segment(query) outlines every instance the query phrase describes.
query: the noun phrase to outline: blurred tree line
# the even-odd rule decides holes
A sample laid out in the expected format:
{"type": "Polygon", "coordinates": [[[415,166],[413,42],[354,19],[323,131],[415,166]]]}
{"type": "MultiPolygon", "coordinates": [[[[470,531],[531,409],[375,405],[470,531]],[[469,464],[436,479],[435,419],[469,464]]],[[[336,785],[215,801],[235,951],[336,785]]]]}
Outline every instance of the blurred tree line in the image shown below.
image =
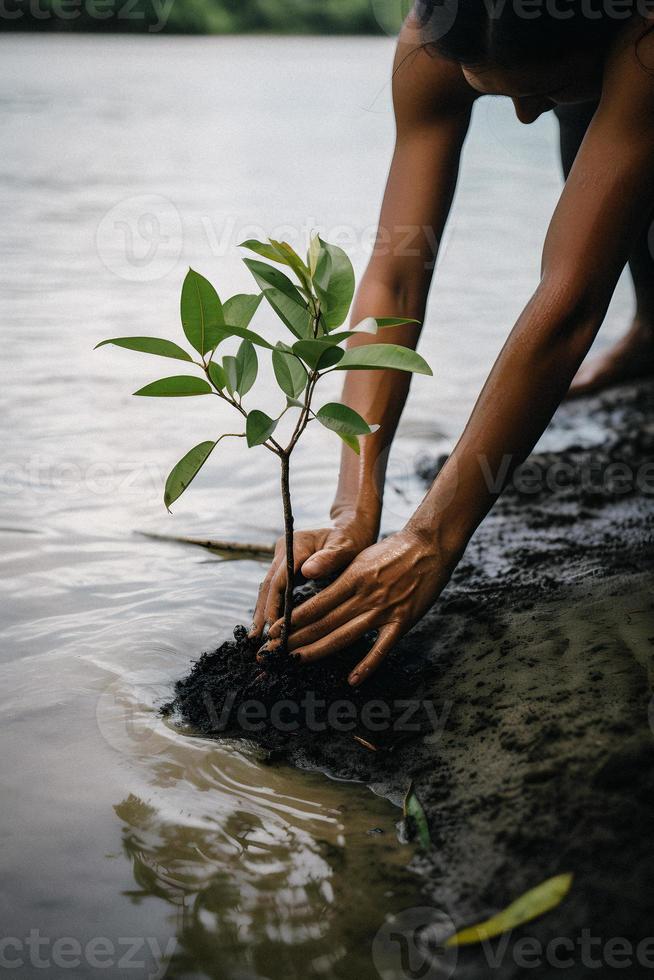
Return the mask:
{"type": "Polygon", "coordinates": [[[192,33],[199,34],[265,32],[277,33],[378,34],[398,26],[409,5],[408,0],[1,0],[0,30],[96,31],[192,33]]]}

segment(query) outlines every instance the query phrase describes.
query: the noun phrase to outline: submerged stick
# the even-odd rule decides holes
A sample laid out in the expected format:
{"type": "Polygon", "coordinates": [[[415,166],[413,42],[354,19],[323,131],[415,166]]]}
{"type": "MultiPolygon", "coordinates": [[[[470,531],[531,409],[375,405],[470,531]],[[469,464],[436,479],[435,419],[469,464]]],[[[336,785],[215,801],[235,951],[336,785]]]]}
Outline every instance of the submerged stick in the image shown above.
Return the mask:
{"type": "Polygon", "coordinates": [[[196,546],[231,557],[232,560],[243,559],[257,559],[266,560],[274,555],[274,547],[270,545],[220,540],[212,540],[189,537],[183,537],[147,532],[136,531],[137,534],[149,539],[196,546]]]}

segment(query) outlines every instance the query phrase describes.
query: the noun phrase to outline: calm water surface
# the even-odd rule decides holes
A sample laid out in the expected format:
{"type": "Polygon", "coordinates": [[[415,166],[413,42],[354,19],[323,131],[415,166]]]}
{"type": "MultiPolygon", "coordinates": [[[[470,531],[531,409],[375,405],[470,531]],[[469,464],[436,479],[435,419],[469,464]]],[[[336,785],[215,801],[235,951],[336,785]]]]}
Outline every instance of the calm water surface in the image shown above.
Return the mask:
{"type": "MultiPolygon", "coordinates": [[[[26,38],[0,38],[0,123],[2,127],[0,261],[3,354],[1,554],[2,643],[0,650],[2,936],[17,940],[5,953],[15,976],[144,976],[246,978],[375,977],[370,942],[387,915],[417,903],[416,883],[403,869],[413,853],[395,839],[398,811],[363,788],[261,764],[254,752],[182,736],[159,722],[155,708],[197,654],[227,636],[234,622],[248,622],[262,566],[254,562],[225,563],[190,549],[139,538],[135,531],[273,541],[281,527],[274,462],[263,450],[243,454],[226,442],[169,518],[160,499],[166,471],[188,448],[230,424],[196,399],[173,403],[131,399],[136,386],[177,371],[174,363],[92,346],[102,338],[129,334],[178,335],[178,291],[188,264],[212,278],[224,296],[252,288],[235,245],[253,234],[273,233],[300,246],[313,226],[347,247],[363,270],[394,137],[387,80],[393,44],[386,40],[26,38]],[[75,967],[74,943],[97,942],[75,967]],[[31,930],[45,943],[28,947],[31,930]]],[[[500,99],[478,105],[422,347],[437,378],[417,378],[390,469],[385,527],[397,528],[421,496],[412,470],[417,455],[449,448],[497,351],[537,278],[540,244],[560,185],[552,119],[521,128],[500,99]]],[[[327,432],[316,432],[297,456],[293,476],[299,525],[323,524],[335,482],[338,447],[327,432]]],[[[605,334],[617,333],[628,312],[629,293],[620,290],[605,334]]],[[[259,408],[276,407],[270,384],[259,408]]]]}

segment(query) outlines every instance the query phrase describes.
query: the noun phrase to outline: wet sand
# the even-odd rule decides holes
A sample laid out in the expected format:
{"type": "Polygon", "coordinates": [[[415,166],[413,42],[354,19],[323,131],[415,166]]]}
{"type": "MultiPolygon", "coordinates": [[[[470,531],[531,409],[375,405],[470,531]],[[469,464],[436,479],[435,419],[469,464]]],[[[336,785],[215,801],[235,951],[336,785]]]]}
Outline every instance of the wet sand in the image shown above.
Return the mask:
{"type": "MultiPolygon", "coordinates": [[[[430,729],[412,737],[381,737],[376,753],[346,734],[300,732],[276,742],[272,756],[337,777],[361,780],[399,804],[412,778],[429,820],[432,846],[413,860],[423,877],[427,905],[449,916],[457,926],[481,920],[549,876],[569,870],[576,876],[571,894],[557,911],[514,932],[507,947],[461,949],[455,969],[450,959],[431,975],[519,977],[535,970],[537,956],[527,963],[517,942],[529,936],[543,944],[562,939],[542,961],[539,975],[593,976],[617,973],[649,977],[654,969],[654,942],[642,945],[654,932],[649,891],[654,875],[654,747],[651,690],[654,643],[654,384],[639,384],[561,407],[547,435],[558,450],[531,456],[472,540],[468,552],[436,606],[396,649],[386,677],[409,679],[413,698],[431,704],[430,729]],[[593,418],[594,445],[578,444],[580,412],[593,418]],[[630,962],[619,939],[633,944],[630,962]]],[[[427,482],[442,461],[423,460],[420,471],[427,482]]]]}
{"type": "MultiPolygon", "coordinates": [[[[419,696],[433,699],[445,723],[439,735],[408,744],[385,758],[319,741],[294,756],[295,763],[319,767],[333,775],[364,779],[378,792],[398,801],[411,777],[428,814],[433,847],[417,860],[431,905],[449,915],[458,926],[483,919],[550,875],[569,870],[576,875],[571,895],[559,909],[513,933],[499,967],[491,965],[480,947],[460,951],[455,976],[522,976],[535,970],[511,952],[515,942],[529,935],[545,945],[558,936],[574,942],[553,947],[539,975],[596,976],[614,972],[631,977],[654,975],[653,935],[651,887],[654,876],[654,751],[652,689],[654,657],[654,385],[642,383],[562,406],[551,426],[552,439],[565,449],[534,456],[499,501],[476,535],[442,599],[395,653],[396,658],[417,656],[427,664],[419,696]],[[566,445],[579,413],[590,413],[603,432],[601,446],[566,445]],[[557,474],[562,488],[533,492],[537,472],[557,474]],[[602,942],[584,943],[584,929],[602,942]],[[622,936],[633,944],[629,963],[629,948],[616,941],[622,936]]],[[[425,478],[438,467],[425,460],[425,478]]]]}

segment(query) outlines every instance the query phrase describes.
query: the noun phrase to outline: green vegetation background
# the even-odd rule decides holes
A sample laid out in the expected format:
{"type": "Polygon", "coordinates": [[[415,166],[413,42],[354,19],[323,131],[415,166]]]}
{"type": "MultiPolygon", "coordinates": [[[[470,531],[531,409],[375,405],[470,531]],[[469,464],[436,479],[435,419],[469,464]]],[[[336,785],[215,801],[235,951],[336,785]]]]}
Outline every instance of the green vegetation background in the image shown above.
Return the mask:
{"type": "Polygon", "coordinates": [[[98,31],[145,32],[154,30],[171,33],[214,34],[250,32],[336,34],[380,34],[399,26],[408,5],[406,0],[12,0],[7,0],[6,7],[13,15],[0,17],[0,30],[98,31]],[[162,30],[161,7],[167,10],[169,4],[169,12],[162,30]]]}

